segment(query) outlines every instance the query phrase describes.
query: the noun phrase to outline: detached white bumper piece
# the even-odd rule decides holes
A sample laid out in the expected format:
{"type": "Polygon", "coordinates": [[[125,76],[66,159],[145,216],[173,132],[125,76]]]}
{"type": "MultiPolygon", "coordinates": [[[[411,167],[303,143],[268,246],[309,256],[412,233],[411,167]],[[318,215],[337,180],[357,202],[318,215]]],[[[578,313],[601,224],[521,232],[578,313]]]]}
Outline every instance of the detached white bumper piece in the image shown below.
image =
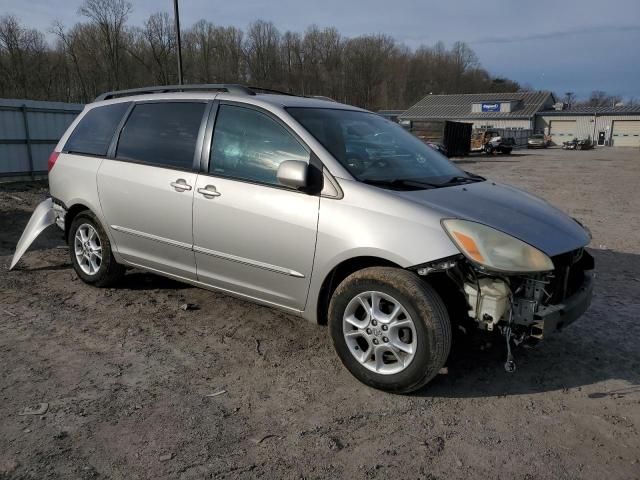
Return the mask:
{"type": "Polygon", "coordinates": [[[30,219],[17,244],[16,249],[9,270],[13,269],[23,255],[36,238],[49,226],[56,222],[56,212],[54,211],[52,198],[48,198],[39,204],[34,211],[30,219]]]}

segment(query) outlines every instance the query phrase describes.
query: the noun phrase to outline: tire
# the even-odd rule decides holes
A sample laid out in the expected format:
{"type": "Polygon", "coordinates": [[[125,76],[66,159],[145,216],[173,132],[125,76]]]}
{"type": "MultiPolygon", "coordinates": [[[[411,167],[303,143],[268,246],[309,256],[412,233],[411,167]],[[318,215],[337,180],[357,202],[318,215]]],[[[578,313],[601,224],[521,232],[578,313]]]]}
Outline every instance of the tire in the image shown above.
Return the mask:
{"type": "Polygon", "coordinates": [[[421,388],[436,376],[447,360],[451,345],[451,325],[447,311],[441,297],[414,273],[397,268],[387,267],[373,267],[358,271],[346,278],[335,290],[329,306],[329,329],[335,349],[345,367],[361,382],[376,389],[398,393],[408,393],[421,388]],[[372,304],[377,304],[377,311],[372,317],[370,313],[372,304]],[[363,300],[367,303],[369,310],[365,310],[363,300]],[[400,313],[393,315],[399,305],[400,313]],[[358,322],[358,327],[349,322],[358,322]],[[396,345],[402,346],[402,351],[396,345]]]}
{"type": "Polygon", "coordinates": [[[115,284],[121,279],[125,272],[125,267],[117,263],[113,255],[109,239],[104,229],[94,214],[89,211],[83,211],[77,215],[72,222],[67,240],[72,264],[79,277],[86,283],[99,287],[107,287],[115,284]],[[82,238],[87,239],[83,244],[82,238]]]}
{"type": "Polygon", "coordinates": [[[493,154],[494,150],[494,148],[490,145],[486,145],[484,148],[485,153],[488,155],[489,155],[493,154]]]}

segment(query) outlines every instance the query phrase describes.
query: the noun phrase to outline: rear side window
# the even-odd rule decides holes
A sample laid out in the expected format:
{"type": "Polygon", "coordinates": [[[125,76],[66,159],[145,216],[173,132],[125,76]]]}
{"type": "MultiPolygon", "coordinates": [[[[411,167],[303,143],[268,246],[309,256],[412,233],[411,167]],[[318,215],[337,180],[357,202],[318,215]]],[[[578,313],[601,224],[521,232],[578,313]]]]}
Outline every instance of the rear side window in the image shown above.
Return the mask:
{"type": "Polygon", "coordinates": [[[92,155],[105,156],[107,152],[115,131],[118,125],[130,104],[129,102],[120,103],[93,108],[84,115],[70,136],[65,145],[64,151],[71,153],[87,154],[92,155]]]}
{"type": "Polygon", "coordinates": [[[116,155],[117,159],[139,162],[170,168],[191,169],[193,165],[196,143],[206,104],[193,102],[165,102],[140,104],[135,106],[120,135],[116,155]]]}

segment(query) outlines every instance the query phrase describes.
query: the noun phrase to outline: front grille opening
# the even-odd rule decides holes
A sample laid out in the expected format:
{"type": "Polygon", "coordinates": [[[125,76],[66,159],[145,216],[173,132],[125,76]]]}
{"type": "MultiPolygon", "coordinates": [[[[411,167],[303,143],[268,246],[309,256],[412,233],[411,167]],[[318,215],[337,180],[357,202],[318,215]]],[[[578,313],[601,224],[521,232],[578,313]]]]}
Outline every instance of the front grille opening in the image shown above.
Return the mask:
{"type": "Polygon", "coordinates": [[[550,295],[547,304],[557,304],[576,293],[582,285],[584,281],[584,272],[594,268],[594,261],[592,256],[582,248],[553,257],[551,257],[555,268],[553,277],[547,291],[550,295]]]}

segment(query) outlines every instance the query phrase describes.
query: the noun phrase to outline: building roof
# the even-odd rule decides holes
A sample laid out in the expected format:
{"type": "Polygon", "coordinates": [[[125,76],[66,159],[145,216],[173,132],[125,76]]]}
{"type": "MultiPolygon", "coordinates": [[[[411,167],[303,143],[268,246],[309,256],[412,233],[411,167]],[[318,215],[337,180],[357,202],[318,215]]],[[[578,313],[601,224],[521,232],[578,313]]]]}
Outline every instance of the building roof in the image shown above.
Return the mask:
{"type": "Polygon", "coordinates": [[[551,92],[542,91],[534,92],[496,93],[474,94],[428,95],[404,112],[400,118],[409,120],[432,119],[459,119],[463,118],[492,119],[499,119],[530,118],[540,111],[544,106],[554,102],[551,92]],[[472,112],[472,105],[476,103],[484,103],[506,101],[519,101],[523,103],[522,107],[512,112],[472,112]]]}
{"type": "Polygon", "coordinates": [[[567,116],[576,115],[640,115],[640,105],[627,105],[623,106],[618,106],[614,107],[604,106],[575,106],[561,110],[545,110],[537,113],[541,115],[569,115],[567,116]]]}

